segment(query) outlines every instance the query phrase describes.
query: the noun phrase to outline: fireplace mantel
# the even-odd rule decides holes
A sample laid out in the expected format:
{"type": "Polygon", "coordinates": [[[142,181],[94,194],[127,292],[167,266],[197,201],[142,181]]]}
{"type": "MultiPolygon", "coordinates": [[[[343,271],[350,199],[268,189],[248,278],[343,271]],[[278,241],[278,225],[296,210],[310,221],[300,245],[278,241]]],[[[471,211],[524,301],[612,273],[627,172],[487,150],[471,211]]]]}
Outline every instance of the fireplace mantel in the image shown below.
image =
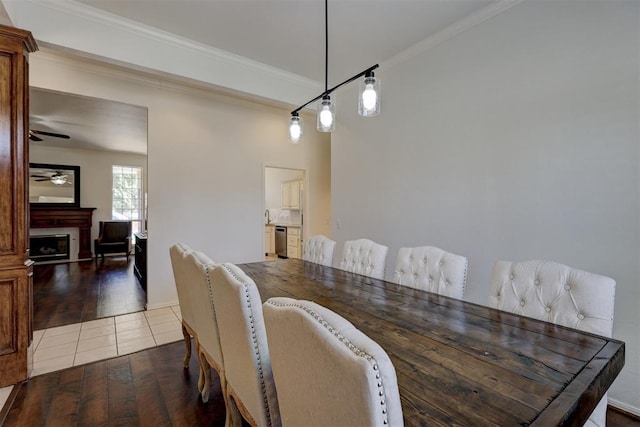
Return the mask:
{"type": "Polygon", "coordinates": [[[92,259],[91,244],[91,237],[92,217],[93,211],[97,208],[89,207],[84,208],[63,206],[57,207],[43,207],[31,204],[30,209],[30,228],[65,228],[67,227],[79,229],[79,248],[78,259],[92,259]]]}

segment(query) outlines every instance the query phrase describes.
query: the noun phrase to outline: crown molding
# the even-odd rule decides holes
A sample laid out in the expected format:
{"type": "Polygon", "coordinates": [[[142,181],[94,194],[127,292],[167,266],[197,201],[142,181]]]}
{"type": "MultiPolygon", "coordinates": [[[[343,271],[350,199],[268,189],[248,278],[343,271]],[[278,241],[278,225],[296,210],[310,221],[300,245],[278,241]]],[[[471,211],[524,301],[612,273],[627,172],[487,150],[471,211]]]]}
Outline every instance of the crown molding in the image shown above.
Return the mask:
{"type": "Polygon", "coordinates": [[[96,58],[102,58],[111,63],[124,64],[140,69],[160,72],[274,101],[295,105],[321,90],[322,84],[304,77],[160,30],[72,1],[2,0],[9,16],[16,26],[29,29],[37,40],[49,46],[84,53],[96,58]]]}
{"type": "MultiPolygon", "coordinates": [[[[201,82],[231,93],[242,94],[289,105],[299,105],[302,100],[311,98],[322,90],[322,83],[194,41],[103,11],[73,0],[1,0],[9,16],[16,26],[29,29],[37,40],[47,46],[75,52],[113,64],[139,70],[177,77],[192,82],[201,82]]],[[[525,0],[499,0],[438,32],[387,60],[381,62],[381,68],[388,69],[413,58],[512,8],[525,0]]]]}
{"type": "Polygon", "coordinates": [[[499,15],[524,1],[525,0],[499,0],[460,20],[450,25],[408,48],[388,60],[381,62],[381,69],[389,69],[422,54],[431,49],[499,15]]]}
{"type": "MultiPolygon", "coordinates": [[[[223,100],[227,102],[244,104],[248,103],[255,108],[262,106],[269,108],[277,108],[287,112],[290,110],[290,105],[280,102],[257,97],[252,95],[237,92],[215,86],[208,85],[199,81],[189,81],[178,76],[159,75],[155,73],[122,66],[118,64],[107,63],[101,60],[63,51],[43,45],[39,51],[34,54],[30,55],[30,61],[35,68],[40,64],[48,63],[56,67],[60,70],[65,69],[77,70],[103,78],[128,82],[160,90],[168,91],[215,100],[223,100]]],[[[47,89],[60,90],[48,87],[45,83],[32,78],[32,84],[36,87],[41,87],[47,89]]],[[[93,94],[81,93],[85,96],[96,96],[93,94]]]]}
{"type": "MultiPolygon", "coordinates": [[[[74,0],[46,3],[50,7],[74,15],[79,18],[92,20],[95,24],[107,25],[113,28],[130,33],[136,36],[140,36],[202,55],[237,64],[250,69],[256,69],[262,73],[271,73],[305,84],[316,85],[321,83],[275,67],[274,67],[201,43],[122,17],[92,7],[74,0]]],[[[23,1],[35,1],[33,0],[18,0],[23,1]]]]}

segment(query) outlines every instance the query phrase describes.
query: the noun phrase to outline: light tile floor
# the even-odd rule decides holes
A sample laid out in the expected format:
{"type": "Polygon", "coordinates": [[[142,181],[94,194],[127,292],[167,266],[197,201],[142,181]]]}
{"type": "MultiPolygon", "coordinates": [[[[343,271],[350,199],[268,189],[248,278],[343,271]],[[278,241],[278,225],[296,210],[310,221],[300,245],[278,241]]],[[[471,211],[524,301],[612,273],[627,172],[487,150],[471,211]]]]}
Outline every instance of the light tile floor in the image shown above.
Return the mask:
{"type": "MultiPolygon", "coordinates": [[[[183,339],[180,306],[170,307],[128,314],[42,330],[34,331],[34,364],[31,377],[84,364],[135,352],[183,339]]],[[[0,409],[2,408],[12,389],[11,387],[0,388],[0,409]]]]}

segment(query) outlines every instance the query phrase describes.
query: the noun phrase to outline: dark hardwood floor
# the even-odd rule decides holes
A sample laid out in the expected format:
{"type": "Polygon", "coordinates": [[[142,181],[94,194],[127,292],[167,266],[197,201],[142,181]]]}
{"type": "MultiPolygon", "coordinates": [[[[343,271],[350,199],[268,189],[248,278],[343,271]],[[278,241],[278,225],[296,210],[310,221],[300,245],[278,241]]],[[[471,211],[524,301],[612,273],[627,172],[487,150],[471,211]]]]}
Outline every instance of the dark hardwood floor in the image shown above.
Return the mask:
{"type": "Polygon", "coordinates": [[[212,370],[212,387],[209,401],[203,404],[197,391],[198,365],[194,354],[188,370],[182,369],[182,359],[184,355],[184,342],[177,342],[125,356],[76,367],[35,377],[15,387],[5,407],[0,413],[0,424],[7,427],[21,426],[223,426],[225,419],[224,403],[217,374],[212,370]]]}
{"type": "Polygon", "coordinates": [[[34,296],[34,329],[36,330],[86,321],[144,310],[147,297],[133,274],[133,259],[132,255],[127,263],[125,257],[107,257],[104,262],[83,261],[60,264],[46,264],[34,266],[33,292],[34,296]]]}
{"type": "Polygon", "coordinates": [[[610,405],[607,410],[607,427],[636,427],[640,426],[640,418],[628,413],[612,408],[610,405]]]}
{"type": "MultiPolygon", "coordinates": [[[[45,426],[223,426],[225,419],[225,409],[217,374],[213,369],[210,399],[207,403],[202,403],[197,392],[198,367],[194,351],[188,371],[182,369],[184,346],[182,341],[128,355],[72,368],[35,377],[15,387],[6,404],[0,411],[0,426],[8,427],[45,426]]],[[[639,427],[640,421],[609,408],[607,427],[639,427]]],[[[404,423],[410,427],[415,424],[408,418],[404,423]]]]}

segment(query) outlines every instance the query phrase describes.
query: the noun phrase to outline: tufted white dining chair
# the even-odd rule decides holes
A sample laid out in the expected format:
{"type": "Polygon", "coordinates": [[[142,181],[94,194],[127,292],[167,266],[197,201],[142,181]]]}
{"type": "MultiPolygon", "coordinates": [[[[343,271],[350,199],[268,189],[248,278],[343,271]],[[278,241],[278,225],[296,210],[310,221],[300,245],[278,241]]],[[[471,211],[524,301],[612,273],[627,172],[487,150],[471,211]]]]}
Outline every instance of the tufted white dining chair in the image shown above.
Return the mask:
{"type": "Polygon", "coordinates": [[[371,277],[377,279],[384,279],[386,259],[388,251],[388,247],[376,243],[367,239],[357,239],[359,240],[345,241],[340,268],[347,271],[371,277]]]}
{"type": "Polygon", "coordinates": [[[403,426],[403,416],[395,369],[385,350],[341,316],[326,308],[312,302],[280,297],[269,299],[263,306],[273,370],[278,396],[283,426],[403,426]]]}
{"type": "Polygon", "coordinates": [[[220,341],[225,364],[227,408],[228,406],[226,425],[241,426],[242,422],[241,415],[253,426],[264,427],[268,426],[281,427],[277,395],[273,379],[263,316],[261,299],[255,282],[234,264],[222,264],[209,272],[212,284],[213,297],[220,334],[220,341]]]}
{"type": "Polygon", "coordinates": [[[327,266],[332,266],[333,256],[336,242],[322,235],[316,235],[308,238],[305,243],[303,253],[303,260],[308,261],[327,266]]]}
{"type": "Polygon", "coordinates": [[[211,382],[211,368],[215,369],[219,376],[222,393],[225,397],[226,386],[223,360],[215,311],[213,303],[209,271],[215,268],[216,264],[208,256],[201,252],[195,251],[187,254],[185,272],[191,287],[192,304],[195,324],[196,347],[201,373],[198,384],[203,402],[207,402],[209,398],[211,382]]]}
{"type": "MultiPolygon", "coordinates": [[[[499,261],[494,265],[489,292],[489,306],[521,315],[604,336],[611,337],[613,325],[615,290],[616,282],[611,278],[572,268],[558,263],[546,261],[531,261],[517,262],[499,261]]],[[[606,394],[593,411],[585,426],[606,426],[607,398],[606,394]]]]}
{"type": "Polygon", "coordinates": [[[177,243],[169,247],[171,263],[178,297],[182,320],[182,330],[186,349],[186,353],[182,363],[186,369],[189,365],[191,354],[191,336],[196,337],[195,328],[195,317],[193,307],[192,287],[185,273],[187,255],[192,252],[191,248],[183,243],[177,243]]]}
{"type": "Polygon", "coordinates": [[[400,248],[398,253],[393,281],[401,285],[459,299],[463,298],[465,289],[468,263],[467,258],[448,252],[436,247],[424,246],[411,248],[400,248]]]}

